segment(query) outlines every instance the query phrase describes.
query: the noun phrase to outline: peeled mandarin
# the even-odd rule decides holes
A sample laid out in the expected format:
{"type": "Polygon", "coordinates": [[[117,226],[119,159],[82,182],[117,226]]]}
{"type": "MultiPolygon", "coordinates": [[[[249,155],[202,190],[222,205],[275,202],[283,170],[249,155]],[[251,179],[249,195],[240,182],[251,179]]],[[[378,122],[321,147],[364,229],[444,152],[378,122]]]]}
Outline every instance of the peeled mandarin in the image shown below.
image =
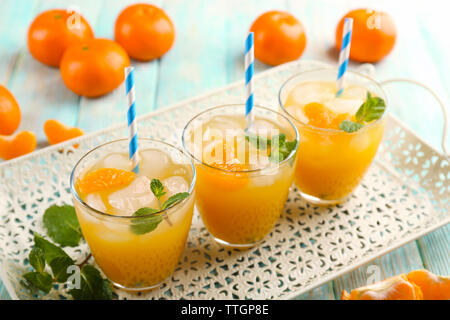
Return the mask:
{"type": "Polygon", "coordinates": [[[426,270],[417,270],[410,272],[407,276],[408,280],[413,283],[420,287],[423,293],[424,300],[450,300],[450,277],[440,276],[434,274],[426,270]]]}
{"type": "Polygon", "coordinates": [[[344,289],[341,296],[341,300],[423,300],[423,295],[419,286],[409,282],[405,273],[397,276],[391,277],[379,282],[363,287],[352,290],[349,295],[344,289]]]}
{"type": "Polygon", "coordinates": [[[37,142],[36,137],[34,133],[29,131],[23,131],[11,136],[0,136],[0,158],[5,160],[9,160],[32,152],[36,148],[37,142]]]}
{"type": "Polygon", "coordinates": [[[79,128],[73,127],[69,127],[54,119],[49,119],[44,124],[44,131],[46,135],[48,140],[51,145],[59,143],[75,138],[84,134],[83,130],[79,128]]]}
{"type": "Polygon", "coordinates": [[[87,194],[101,191],[121,186],[126,185],[132,182],[135,177],[135,173],[128,171],[119,169],[111,168],[101,168],[94,171],[87,173],[78,183],[78,187],[81,193],[87,194]]]}

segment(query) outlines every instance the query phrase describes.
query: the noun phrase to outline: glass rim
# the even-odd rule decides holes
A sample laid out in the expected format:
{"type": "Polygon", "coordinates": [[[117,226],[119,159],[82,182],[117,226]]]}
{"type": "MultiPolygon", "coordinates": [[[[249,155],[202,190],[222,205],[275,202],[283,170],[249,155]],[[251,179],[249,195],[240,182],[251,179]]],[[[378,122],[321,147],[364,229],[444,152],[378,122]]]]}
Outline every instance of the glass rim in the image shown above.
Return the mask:
{"type": "Polygon", "coordinates": [[[215,167],[204,162],[196,158],[192,153],[187,146],[185,136],[188,128],[192,123],[195,120],[200,116],[217,109],[229,107],[240,107],[245,111],[245,104],[223,104],[206,109],[196,115],[188,121],[183,130],[182,135],[182,141],[183,147],[192,159],[209,168],[223,172],[237,174],[245,174],[254,173],[270,169],[271,168],[283,165],[287,162],[294,157],[299,147],[299,134],[298,130],[292,121],[288,117],[281,113],[272,109],[258,105],[254,105],[254,108],[261,109],[272,112],[284,118],[294,130],[295,134],[295,140],[297,141],[296,148],[290,153],[288,157],[277,164],[273,164],[267,167],[249,170],[229,170],[215,167]]]}
{"type": "Polygon", "coordinates": [[[91,211],[103,217],[126,221],[129,220],[137,220],[159,215],[166,213],[170,210],[186,202],[193,196],[193,191],[195,186],[196,178],[196,170],[192,160],[182,149],[171,144],[163,141],[149,138],[138,138],[138,141],[141,140],[160,143],[165,145],[176,150],[188,159],[192,170],[192,177],[190,185],[188,190],[189,196],[181,201],[170,206],[164,209],[148,214],[140,216],[135,216],[113,215],[96,209],[87,204],[79,195],[75,187],[74,180],[75,171],[82,161],[89,155],[100,148],[111,144],[125,141],[128,142],[128,139],[123,138],[110,141],[97,146],[85,154],[78,160],[73,169],[70,176],[70,189],[72,194],[75,198],[82,206],[91,211]]]}
{"type": "Polygon", "coordinates": [[[382,93],[384,97],[386,108],[382,116],[378,119],[368,124],[363,126],[360,130],[353,132],[349,133],[341,129],[320,128],[303,122],[295,117],[290,113],[286,109],[281,99],[281,95],[286,86],[292,81],[296,78],[302,75],[315,72],[335,70],[337,75],[338,68],[334,67],[320,67],[300,72],[288,78],[282,85],[279,90],[278,95],[278,102],[283,112],[300,124],[312,130],[325,132],[330,133],[341,133],[345,132],[347,134],[357,134],[364,130],[369,128],[384,119],[387,113],[388,105],[388,98],[386,93],[383,89],[381,84],[377,81],[371,77],[362,73],[355,71],[351,70],[347,70],[346,72],[362,77],[368,80],[374,84],[382,93]]]}

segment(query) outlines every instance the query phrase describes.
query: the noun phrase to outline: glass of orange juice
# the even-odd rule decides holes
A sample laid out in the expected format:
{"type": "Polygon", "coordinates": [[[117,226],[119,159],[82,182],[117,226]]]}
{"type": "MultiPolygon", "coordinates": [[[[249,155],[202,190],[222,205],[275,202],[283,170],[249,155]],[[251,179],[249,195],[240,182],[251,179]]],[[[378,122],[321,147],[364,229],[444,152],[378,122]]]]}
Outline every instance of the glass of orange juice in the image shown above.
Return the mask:
{"type": "Polygon", "coordinates": [[[193,159],[197,170],[196,204],[205,225],[216,241],[225,246],[237,248],[252,247],[268,234],[281,214],[292,184],[298,145],[298,132],[294,125],[286,116],[267,108],[254,106],[254,119],[248,127],[244,115],[245,105],[225,105],[209,109],[199,114],[189,121],[183,132],[183,146],[193,159]]]}
{"type": "Polygon", "coordinates": [[[139,151],[139,171],[136,175],[132,170],[128,154],[128,140],[118,140],[101,145],[88,153],[76,164],[71,176],[71,189],[75,208],[82,232],[98,265],[114,285],[122,289],[140,291],[155,288],[173,272],[183,252],[192,220],[194,203],[194,188],[196,179],[195,168],[190,158],[181,150],[167,143],[150,139],[138,139],[139,151]]]}
{"type": "Polygon", "coordinates": [[[383,136],[385,126],[386,102],[386,96],[379,84],[367,76],[351,71],[346,72],[346,83],[342,96],[336,97],[336,80],[337,70],[332,67],[303,72],[291,78],[284,83],[279,92],[279,103],[282,110],[292,118],[299,132],[300,138],[299,152],[295,175],[295,183],[303,197],[308,201],[316,204],[329,205],[344,202],[362,180],[376,153],[383,136]]]}

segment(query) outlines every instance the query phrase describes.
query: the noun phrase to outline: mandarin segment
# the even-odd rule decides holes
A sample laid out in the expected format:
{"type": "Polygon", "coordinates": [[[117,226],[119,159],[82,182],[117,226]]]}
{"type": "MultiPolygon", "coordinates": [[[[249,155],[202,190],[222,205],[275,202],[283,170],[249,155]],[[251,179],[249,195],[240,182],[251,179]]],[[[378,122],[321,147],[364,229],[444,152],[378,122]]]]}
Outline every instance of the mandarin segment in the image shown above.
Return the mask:
{"type": "Polygon", "coordinates": [[[450,277],[446,276],[439,276],[432,273],[426,270],[419,270],[411,271],[407,276],[408,280],[416,285],[422,289],[423,295],[424,300],[450,300],[450,277]]]}
{"type": "Polygon", "coordinates": [[[32,152],[36,148],[37,142],[36,137],[34,133],[29,131],[22,131],[12,136],[0,136],[0,158],[5,160],[9,160],[32,152]]]}
{"type": "Polygon", "coordinates": [[[212,163],[211,166],[220,170],[215,170],[210,168],[199,166],[197,172],[201,177],[202,181],[204,179],[208,182],[206,183],[217,187],[223,190],[230,191],[235,191],[243,188],[249,183],[249,179],[245,173],[239,172],[248,169],[245,165],[241,164],[219,163],[212,163]],[[227,171],[220,171],[225,170],[227,171]]]}
{"type": "Polygon", "coordinates": [[[329,129],[339,129],[340,123],[344,120],[349,120],[352,118],[348,113],[338,114],[334,112],[322,104],[315,102],[307,104],[303,107],[303,111],[304,115],[308,118],[308,124],[315,127],[329,129]]]}
{"type": "Polygon", "coordinates": [[[46,135],[48,140],[51,145],[59,143],[75,138],[84,134],[83,130],[79,128],[75,127],[69,127],[54,119],[49,119],[44,124],[44,131],[46,135]]]}
{"type": "Polygon", "coordinates": [[[125,185],[131,183],[135,177],[135,173],[128,171],[119,169],[111,168],[100,168],[100,169],[87,173],[78,183],[78,187],[81,193],[86,194],[97,192],[125,185]]]}
{"type": "Polygon", "coordinates": [[[423,295],[421,289],[416,285],[409,282],[407,277],[404,273],[367,286],[355,289],[351,291],[350,295],[346,292],[342,292],[341,299],[346,300],[423,300],[423,295]]]}

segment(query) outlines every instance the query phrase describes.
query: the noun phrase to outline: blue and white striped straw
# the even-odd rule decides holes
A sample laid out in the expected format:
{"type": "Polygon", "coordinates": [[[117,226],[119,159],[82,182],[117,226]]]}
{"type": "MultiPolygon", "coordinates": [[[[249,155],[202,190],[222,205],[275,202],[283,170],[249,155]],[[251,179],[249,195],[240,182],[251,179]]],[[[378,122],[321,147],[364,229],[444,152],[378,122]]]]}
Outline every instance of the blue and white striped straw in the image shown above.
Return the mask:
{"type": "Polygon", "coordinates": [[[342,95],[344,88],[344,79],[348,64],[351,42],[353,19],[351,18],[345,18],[344,22],[343,31],[343,35],[339,57],[339,66],[337,80],[337,89],[336,96],[342,95]]]}
{"type": "Polygon", "coordinates": [[[247,125],[247,129],[253,121],[254,117],[254,112],[252,112],[254,104],[253,73],[254,75],[254,36],[253,32],[249,32],[245,44],[245,72],[246,94],[246,107],[245,114],[247,125]]]}
{"type": "Polygon", "coordinates": [[[134,74],[134,68],[130,66],[125,68],[125,74],[126,90],[128,105],[127,117],[128,121],[129,141],[129,157],[132,163],[132,172],[138,173],[139,169],[139,159],[137,137],[137,125],[136,116],[135,97],[134,74]]]}

